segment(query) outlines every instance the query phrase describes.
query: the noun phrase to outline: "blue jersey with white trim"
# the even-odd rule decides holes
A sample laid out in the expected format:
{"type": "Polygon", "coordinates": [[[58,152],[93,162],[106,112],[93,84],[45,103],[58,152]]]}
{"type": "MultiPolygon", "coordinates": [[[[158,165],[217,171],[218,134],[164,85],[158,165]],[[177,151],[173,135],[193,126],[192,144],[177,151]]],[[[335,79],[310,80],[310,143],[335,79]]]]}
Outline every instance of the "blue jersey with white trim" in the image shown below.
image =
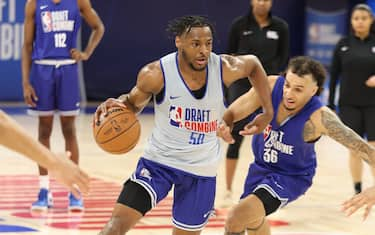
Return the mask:
{"type": "Polygon", "coordinates": [[[273,89],[272,96],[273,107],[275,111],[274,116],[272,121],[262,133],[254,136],[252,142],[252,146],[255,158],[255,163],[263,167],[285,175],[303,175],[315,173],[316,163],[316,154],[314,148],[316,142],[308,143],[303,140],[303,132],[306,121],[308,121],[313,112],[322,107],[322,104],[318,96],[312,97],[308,103],[302,108],[302,110],[279,125],[276,120],[278,108],[282,101],[285,78],[283,77],[279,77],[273,89]]]}
{"type": "Polygon", "coordinates": [[[37,0],[35,14],[35,36],[33,45],[32,60],[49,59],[62,59],[71,58],[69,50],[76,47],[78,31],[81,24],[81,20],[80,11],[76,0],[61,0],[61,2],[56,4],[51,0],[37,0]]]}

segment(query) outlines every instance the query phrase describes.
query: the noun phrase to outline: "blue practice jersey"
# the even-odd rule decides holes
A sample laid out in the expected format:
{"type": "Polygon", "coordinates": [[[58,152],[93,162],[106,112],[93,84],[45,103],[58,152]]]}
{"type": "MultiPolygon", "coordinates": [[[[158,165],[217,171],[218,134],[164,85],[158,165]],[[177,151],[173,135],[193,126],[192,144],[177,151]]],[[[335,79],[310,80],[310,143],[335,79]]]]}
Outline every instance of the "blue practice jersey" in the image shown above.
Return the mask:
{"type": "Polygon", "coordinates": [[[77,0],[62,0],[60,3],[56,4],[51,0],[37,0],[37,3],[35,13],[35,34],[32,57],[33,60],[48,59],[62,59],[71,58],[69,50],[76,47],[78,31],[81,24],[81,20],[80,11],[77,4],[77,0]]]}
{"type": "Polygon", "coordinates": [[[305,123],[309,120],[311,114],[321,107],[323,106],[318,96],[313,96],[310,101],[306,104],[302,110],[279,125],[276,120],[278,108],[282,101],[285,78],[283,77],[279,77],[275,84],[272,94],[272,100],[274,111],[275,109],[273,120],[264,131],[264,133],[253,136],[252,146],[255,158],[255,163],[262,167],[272,170],[281,174],[290,175],[305,175],[314,173],[316,166],[316,154],[314,148],[315,143],[306,143],[303,138],[303,132],[305,123]]]}

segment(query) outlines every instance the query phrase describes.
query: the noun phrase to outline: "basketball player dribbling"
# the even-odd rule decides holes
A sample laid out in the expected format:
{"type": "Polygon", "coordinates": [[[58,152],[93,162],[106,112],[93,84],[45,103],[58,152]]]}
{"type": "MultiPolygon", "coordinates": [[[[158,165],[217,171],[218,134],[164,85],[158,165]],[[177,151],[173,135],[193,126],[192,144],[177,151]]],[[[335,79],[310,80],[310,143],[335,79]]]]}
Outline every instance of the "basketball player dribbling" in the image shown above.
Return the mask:
{"type": "Polygon", "coordinates": [[[256,57],[250,55],[235,57],[227,55],[217,55],[212,52],[213,36],[213,28],[206,18],[198,16],[185,16],[173,20],[169,24],[169,30],[175,38],[177,52],[166,55],[159,60],[146,65],[139,72],[136,85],[128,94],[120,96],[119,99],[109,99],[98,107],[95,119],[99,120],[100,115],[112,106],[126,106],[137,113],[141,111],[153,95],[155,111],[155,126],[144,153],[138,162],[136,170],[125,183],[110,220],[99,234],[104,235],[119,235],[127,232],[150,210],[161,200],[166,197],[169,191],[174,187],[172,219],[174,225],[173,234],[178,235],[186,234],[199,235],[213,212],[215,193],[217,168],[221,158],[220,147],[220,141],[215,134],[225,108],[224,104],[223,85],[228,86],[234,81],[243,77],[250,77],[255,89],[259,94],[264,113],[257,116],[252,124],[261,131],[270,121],[273,113],[271,102],[270,90],[264,70],[256,57]]]}
{"type": "MultiPolygon", "coordinates": [[[[78,165],[79,159],[78,145],[75,128],[75,119],[79,112],[80,106],[78,70],[77,61],[88,59],[102,38],[104,31],[104,27],[99,17],[93,9],[89,0],[28,0],[25,7],[24,42],[22,53],[22,73],[24,98],[26,103],[30,108],[28,113],[39,117],[39,129],[38,138],[42,144],[49,148],[55,110],[60,116],[61,127],[65,143],[65,149],[71,152],[71,160],[78,165]],[[82,17],[92,29],[90,38],[84,51],[76,50],[77,37],[82,17]]],[[[47,170],[40,166],[39,170],[40,176],[40,189],[37,201],[32,204],[31,209],[44,211],[53,205],[52,195],[49,189],[49,179],[47,170]]],[[[83,200],[69,193],[69,210],[83,210],[83,200]]]]}
{"type": "MultiPolygon", "coordinates": [[[[326,135],[353,151],[357,152],[360,157],[371,165],[375,167],[375,149],[353,131],[342,123],[333,111],[322,104],[318,96],[323,89],[325,77],[325,69],[320,63],[307,57],[297,57],[290,60],[284,76],[270,76],[269,80],[272,91],[272,100],[274,111],[273,119],[264,132],[253,136],[252,145],[255,161],[250,165],[244,188],[244,192],[239,203],[229,211],[225,226],[225,235],[239,235],[243,234],[254,235],[271,235],[270,228],[265,218],[270,214],[301,196],[310,188],[315,173],[316,165],[315,142],[319,140],[322,135],[326,135]]],[[[250,90],[229,106],[224,114],[223,121],[217,134],[230,143],[234,141],[229,128],[235,120],[239,120],[248,115],[260,107],[259,97],[255,92],[250,90]]],[[[246,126],[239,134],[246,135],[253,133],[252,126],[246,126]]]]}

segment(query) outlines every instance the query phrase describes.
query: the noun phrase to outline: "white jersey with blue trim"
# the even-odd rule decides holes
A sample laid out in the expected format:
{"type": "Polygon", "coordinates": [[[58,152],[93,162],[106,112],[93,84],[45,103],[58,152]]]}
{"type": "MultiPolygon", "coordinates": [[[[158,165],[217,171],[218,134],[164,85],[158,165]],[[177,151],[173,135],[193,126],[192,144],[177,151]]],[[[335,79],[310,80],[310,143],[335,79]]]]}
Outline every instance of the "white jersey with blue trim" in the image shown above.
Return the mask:
{"type": "Polygon", "coordinates": [[[183,79],[178,66],[178,56],[176,52],[160,58],[160,62],[164,78],[164,99],[158,103],[154,98],[155,116],[155,126],[148,140],[148,145],[145,150],[144,158],[196,175],[203,176],[216,176],[221,157],[220,141],[215,134],[225,109],[223,92],[222,65],[220,57],[211,52],[206,70],[206,86],[204,96],[199,99],[195,98],[191,91],[183,79]]]}

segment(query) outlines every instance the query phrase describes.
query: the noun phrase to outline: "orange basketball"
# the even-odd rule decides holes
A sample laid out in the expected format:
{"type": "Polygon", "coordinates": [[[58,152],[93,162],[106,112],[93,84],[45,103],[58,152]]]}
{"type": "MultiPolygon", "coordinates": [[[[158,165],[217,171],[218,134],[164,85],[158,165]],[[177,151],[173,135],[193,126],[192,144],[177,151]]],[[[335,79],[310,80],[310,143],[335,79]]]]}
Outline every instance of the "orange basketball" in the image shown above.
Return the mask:
{"type": "Polygon", "coordinates": [[[101,119],[99,123],[94,123],[93,132],[96,143],[104,150],[110,153],[115,154],[121,154],[126,153],[133,149],[136,145],[140,137],[140,133],[141,129],[140,124],[135,114],[130,110],[124,107],[114,107],[109,109],[107,115],[101,119]]]}

